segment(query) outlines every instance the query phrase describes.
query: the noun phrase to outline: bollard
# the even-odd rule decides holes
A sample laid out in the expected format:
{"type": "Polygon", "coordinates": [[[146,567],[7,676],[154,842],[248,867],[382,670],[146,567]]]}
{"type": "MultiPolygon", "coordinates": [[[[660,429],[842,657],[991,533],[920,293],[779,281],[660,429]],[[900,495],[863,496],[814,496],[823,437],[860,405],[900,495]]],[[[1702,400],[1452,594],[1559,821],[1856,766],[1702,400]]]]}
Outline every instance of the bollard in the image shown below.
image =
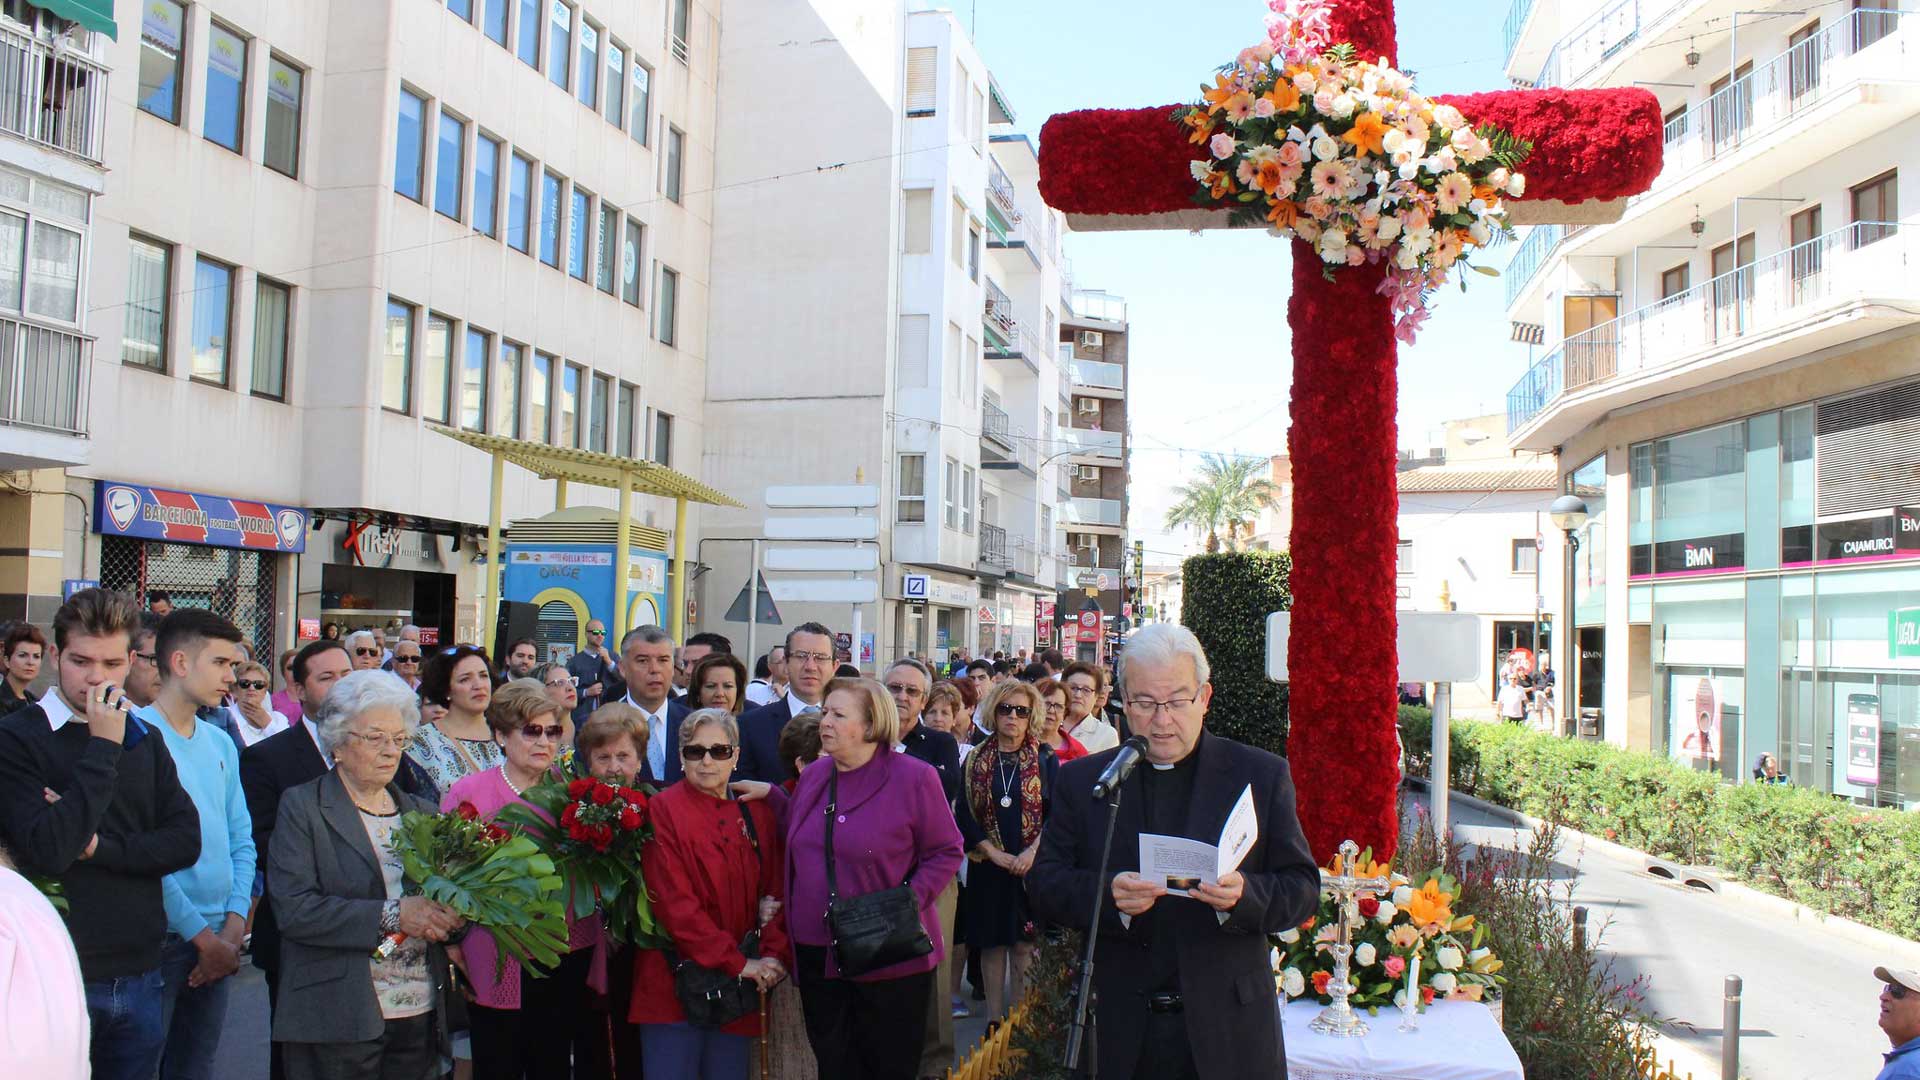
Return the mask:
{"type": "Polygon", "coordinates": [[[1572,931],[1573,937],[1573,944],[1576,952],[1584,952],[1586,948],[1586,925],[1589,911],[1583,906],[1575,906],[1572,911],[1573,923],[1572,931]]]}
{"type": "Polygon", "coordinates": [[[1723,1035],[1721,1059],[1721,1080],[1738,1080],[1741,1001],[1743,981],[1739,975],[1728,975],[1725,980],[1723,1014],[1723,1035]]]}

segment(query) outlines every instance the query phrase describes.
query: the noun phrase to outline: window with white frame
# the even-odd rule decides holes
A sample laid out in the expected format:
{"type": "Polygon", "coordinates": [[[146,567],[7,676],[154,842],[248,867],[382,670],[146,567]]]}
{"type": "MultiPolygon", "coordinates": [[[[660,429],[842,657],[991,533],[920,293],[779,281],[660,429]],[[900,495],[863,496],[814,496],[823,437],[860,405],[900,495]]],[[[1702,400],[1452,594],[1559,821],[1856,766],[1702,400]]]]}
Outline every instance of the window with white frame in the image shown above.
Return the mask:
{"type": "Polygon", "coordinates": [[[1511,543],[1511,573],[1518,575],[1531,575],[1536,572],[1538,565],[1538,549],[1534,538],[1514,538],[1511,543]]]}
{"type": "Polygon", "coordinates": [[[1396,573],[1400,575],[1410,575],[1414,573],[1413,550],[1413,544],[1411,540],[1401,539],[1396,542],[1396,573]]]}
{"type": "Polygon", "coordinates": [[[948,529],[958,529],[960,494],[959,490],[960,468],[956,459],[947,456],[944,463],[945,471],[943,477],[943,496],[944,526],[948,529]]]}
{"type": "Polygon", "coordinates": [[[960,501],[963,533],[970,535],[974,532],[976,473],[972,466],[963,466],[962,475],[961,497],[960,501]]]}
{"type": "Polygon", "coordinates": [[[897,521],[909,523],[920,523],[926,521],[925,454],[917,453],[903,453],[898,456],[898,467],[896,483],[897,521]]]}
{"type": "Polygon", "coordinates": [[[90,197],[86,191],[0,165],[0,308],[72,324],[78,322],[83,251],[90,211],[90,197]]]}

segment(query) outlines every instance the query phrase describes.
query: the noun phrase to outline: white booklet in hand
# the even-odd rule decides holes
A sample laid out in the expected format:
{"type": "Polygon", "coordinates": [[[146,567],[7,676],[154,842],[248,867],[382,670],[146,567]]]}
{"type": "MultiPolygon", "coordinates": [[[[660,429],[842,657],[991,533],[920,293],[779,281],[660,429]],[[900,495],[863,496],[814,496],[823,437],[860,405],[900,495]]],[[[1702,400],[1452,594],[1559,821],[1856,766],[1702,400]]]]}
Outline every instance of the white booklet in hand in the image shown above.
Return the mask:
{"type": "Polygon", "coordinates": [[[1149,881],[1165,885],[1170,895],[1189,896],[1191,887],[1201,884],[1215,884],[1220,876],[1237,869],[1258,837],[1258,826],[1251,785],[1244,788],[1226,822],[1217,846],[1181,837],[1144,833],[1139,836],[1139,875],[1149,881]]]}

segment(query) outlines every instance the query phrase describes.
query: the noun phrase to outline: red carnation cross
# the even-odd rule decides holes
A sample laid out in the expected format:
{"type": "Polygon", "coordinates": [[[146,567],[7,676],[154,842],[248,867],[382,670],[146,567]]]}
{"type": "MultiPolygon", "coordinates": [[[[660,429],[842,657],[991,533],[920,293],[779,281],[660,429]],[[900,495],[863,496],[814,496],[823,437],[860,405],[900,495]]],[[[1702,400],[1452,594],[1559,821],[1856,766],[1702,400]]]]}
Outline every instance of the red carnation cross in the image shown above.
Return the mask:
{"type": "MultiPolygon", "coordinates": [[[[1395,581],[1397,352],[1387,298],[1378,294],[1382,265],[1338,269],[1329,283],[1311,246],[1295,240],[1289,319],[1294,348],[1289,449],[1293,464],[1292,621],[1289,649],[1292,772],[1299,794],[1299,815],[1317,861],[1327,863],[1345,838],[1390,859],[1397,841],[1395,581]]],[[[1443,98],[1476,124],[1491,123],[1535,146],[1524,164],[1528,196],[1508,204],[1517,224],[1610,222],[1621,216],[1626,197],[1650,187],[1662,164],[1662,121],[1656,97],[1642,89],[1512,91],[1443,98]]],[[[1174,105],[1134,110],[1090,110],[1053,116],[1041,130],[1041,195],[1079,231],[1224,227],[1225,211],[1194,208],[1190,161],[1207,156],[1170,117],[1174,105]]],[[[1396,57],[1392,0],[1346,0],[1334,8],[1330,41],[1353,43],[1361,58],[1396,57]]]]}

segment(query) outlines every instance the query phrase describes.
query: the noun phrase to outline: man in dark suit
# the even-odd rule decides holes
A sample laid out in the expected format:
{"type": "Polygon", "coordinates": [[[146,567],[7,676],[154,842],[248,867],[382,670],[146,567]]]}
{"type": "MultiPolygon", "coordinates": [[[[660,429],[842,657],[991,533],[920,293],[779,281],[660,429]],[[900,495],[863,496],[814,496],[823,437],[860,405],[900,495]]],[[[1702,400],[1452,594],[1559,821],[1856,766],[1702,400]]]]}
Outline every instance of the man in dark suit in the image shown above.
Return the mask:
{"type": "MultiPolygon", "coordinates": [[[[343,641],[325,638],[304,646],[291,662],[292,692],[302,706],[304,719],[241,752],[240,764],[241,781],[252,823],[258,866],[268,866],[268,852],[283,793],[329,772],[333,762],[321,751],[312,715],[334,685],[354,669],[343,641]]],[[[251,949],[253,963],[265,973],[271,1011],[278,1008],[281,936],[270,889],[263,889],[254,920],[251,949]]],[[[397,780],[408,793],[438,803],[438,796],[425,774],[404,757],[397,780]]],[[[269,1069],[272,1080],[281,1080],[284,1074],[280,1042],[273,1042],[269,1069]]]]}
{"type": "Polygon", "coordinates": [[[622,640],[619,659],[620,673],[627,687],[625,702],[645,714],[648,727],[645,767],[641,779],[663,786],[678,781],[684,773],[678,747],[681,722],[690,710],[671,694],[675,669],[673,638],[660,626],[647,625],[630,630],[622,640]]]}
{"type": "Polygon", "coordinates": [[[822,624],[808,621],[792,629],[784,640],[789,682],[786,694],[770,703],[745,713],[739,720],[742,747],[738,777],[778,784],[788,778],[788,763],[781,760],[778,750],[779,734],[793,717],[809,709],[821,708],[826,686],[836,669],[834,632],[822,624]]]}
{"type": "Polygon", "coordinates": [[[1096,891],[1112,899],[1101,910],[1096,974],[1098,1070],[1103,1077],[1184,1080],[1286,1077],[1286,1068],[1266,935],[1296,927],[1319,908],[1319,874],[1297,819],[1288,763],[1269,753],[1205,732],[1202,724],[1211,694],[1205,653],[1190,631],[1173,624],[1153,624],[1129,637],[1123,661],[1129,723],[1146,744],[1145,759],[1124,784],[1107,880],[1096,879],[1108,806],[1091,798],[1091,787],[1119,749],[1110,750],[1061,766],[1040,851],[1026,881],[1037,916],[1083,930],[1096,891]],[[1240,793],[1251,785],[1260,835],[1238,869],[1179,898],[1137,874],[1139,835],[1146,832],[1215,842],[1240,793]]]}

